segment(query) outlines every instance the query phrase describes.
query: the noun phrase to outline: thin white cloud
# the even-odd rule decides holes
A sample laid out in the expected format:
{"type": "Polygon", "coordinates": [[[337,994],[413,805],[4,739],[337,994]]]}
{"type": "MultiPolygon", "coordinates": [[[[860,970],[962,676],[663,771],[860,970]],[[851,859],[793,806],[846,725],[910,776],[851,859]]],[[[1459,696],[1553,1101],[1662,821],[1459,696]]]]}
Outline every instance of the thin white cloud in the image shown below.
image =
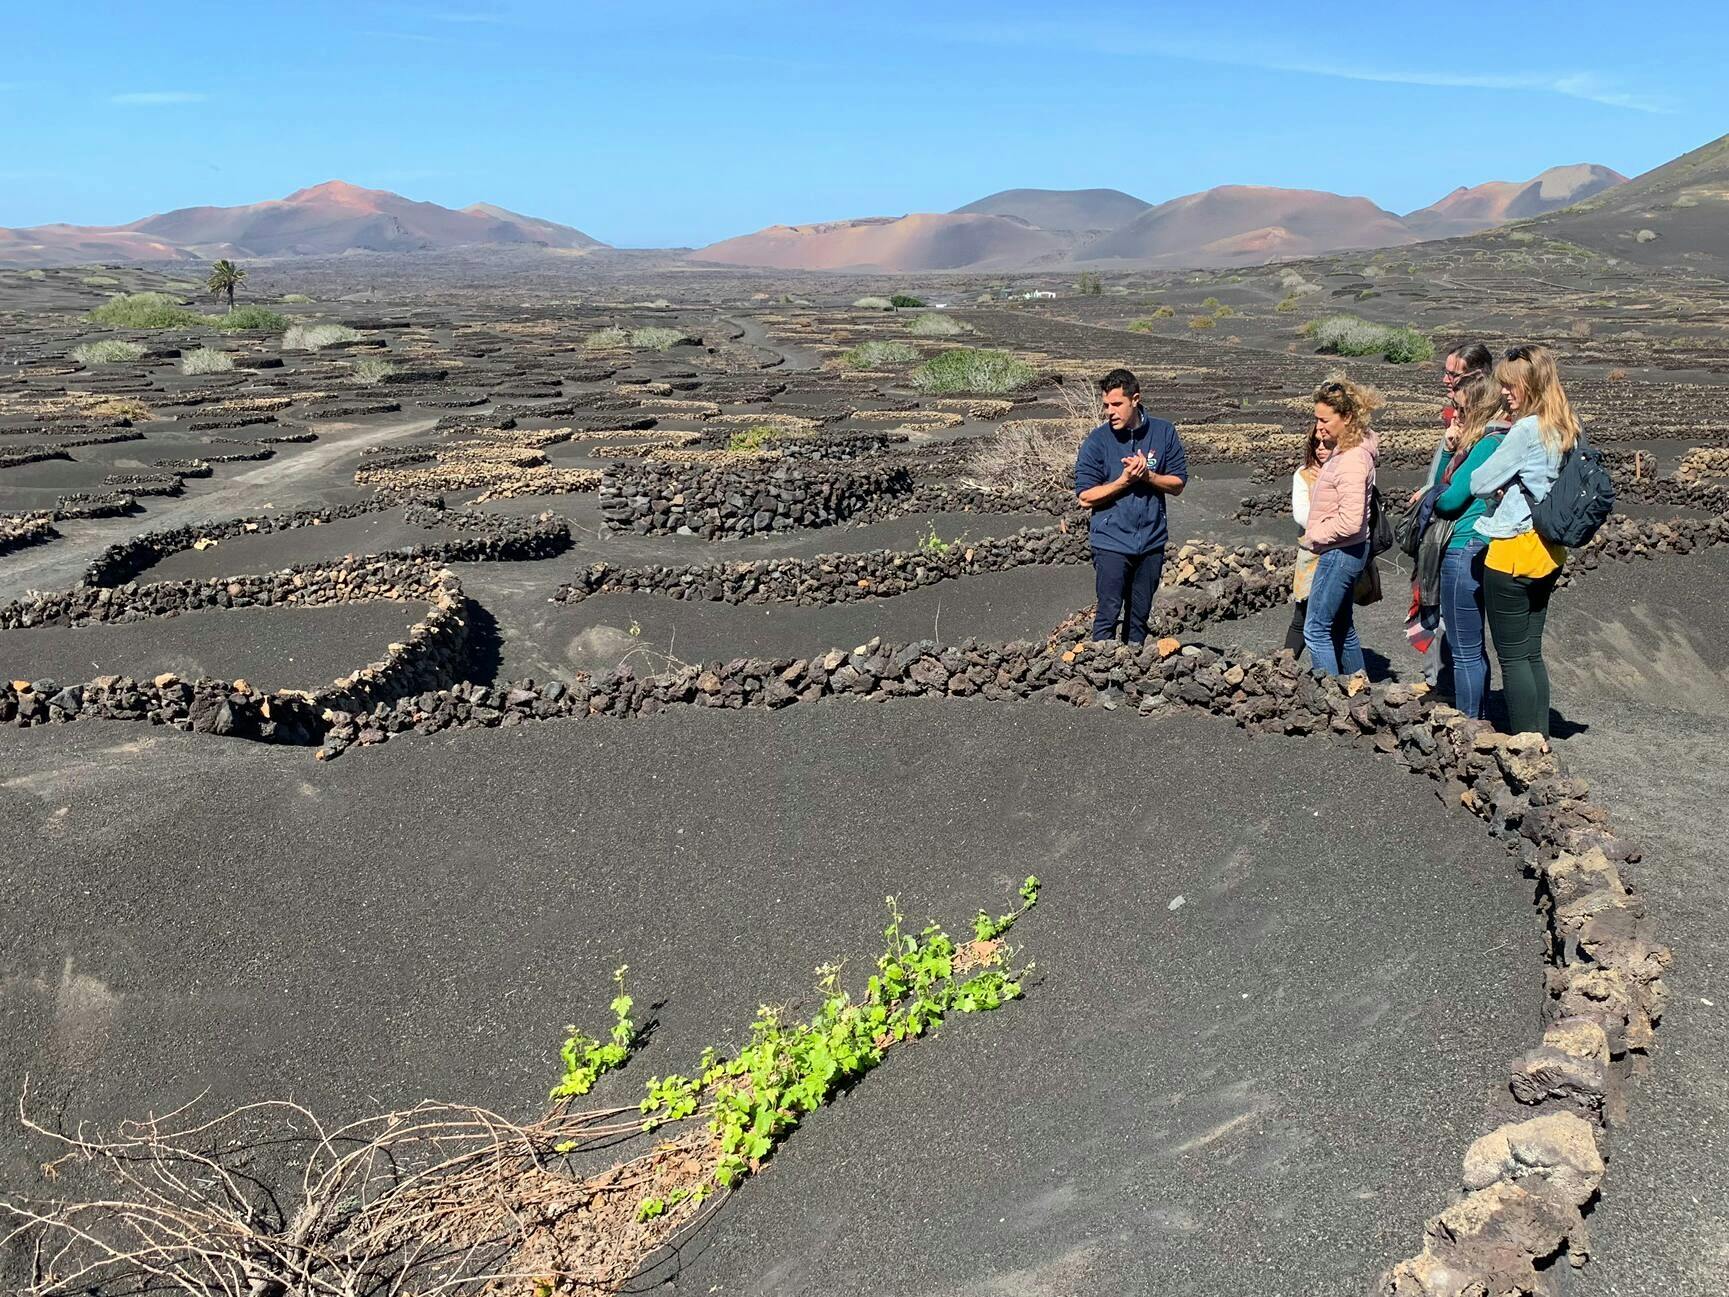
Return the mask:
{"type": "Polygon", "coordinates": [[[1071,24],[1031,21],[986,28],[943,23],[928,29],[932,35],[959,42],[1084,50],[1106,56],[1123,54],[1173,58],[1209,64],[1372,83],[1544,93],[1582,100],[1620,109],[1656,114],[1675,112],[1673,100],[1663,96],[1628,93],[1597,73],[1532,71],[1504,74],[1455,73],[1447,71],[1373,67],[1295,59],[1254,50],[1235,41],[1226,45],[1134,35],[1092,37],[1071,24]]]}
{"type": "Polygon", "coordinates": [[[358,36],[398,41],[449,46],[459,43],[449,38],[425,34],[400,31],[373,30],[364,30],[353,33],[358,36]]]}
{"type": "Polygon", "coordinates": [[[1597,75],[1587,73],[1555,74],[1536,73],[1507,75],[1458,74],[1415,70],[1366,68],[1308,63],[1208,57],[1205,61],[1228,62],[1239,66],[1375,83],[1550,93],[1619,108],[1648,113],[1673,113],[1672,102],[1659,97],[1630,94],[1608,88],[1597,75]]]}
{"type": "Polygon", "coordinates": [[[196,103],[205,101],[208,97],[205,93],[184,91],[146,91],[121,93],[110,96],[110,102],[117,105],[130,106],[157,106],[196,103]]]}

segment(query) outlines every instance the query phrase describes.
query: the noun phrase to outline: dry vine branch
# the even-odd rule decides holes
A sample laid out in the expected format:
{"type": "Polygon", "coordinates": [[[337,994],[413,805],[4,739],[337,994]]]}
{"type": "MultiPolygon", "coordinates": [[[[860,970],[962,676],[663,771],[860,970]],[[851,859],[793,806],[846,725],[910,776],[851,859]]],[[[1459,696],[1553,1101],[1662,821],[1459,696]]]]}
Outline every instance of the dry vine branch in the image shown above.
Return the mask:
{"type": "MultiPolygon", "coordinates": [[[[0,1202],[16,1225],[0,1239],[0,1251],[30,1250],[29,1297],[171,1291],[197,1297],[550,1297],[558,1293],[615,1293],[661,1251],[678,1245],[802,1120],[879,1063],[888,1049],[925,1034],[950,1014],[989,1011],[1021,995],[1020,976],[1002,936],[1037,902],[1038,880],[1030,876],[1020,889],[1021,908],[996,918],[979,911],[970,941],[958,943],[935,924],[909,932],[893,899],[875,974],[858,1001],[839,986],[839,965],[819,969],[820,1007],[810,1020],[796,1023],[772,1006],[760,1007],[748,1042],[729,1058],[707,1049],[696,1075],[655,1077],[639,1107],[574,1110],[560,1097],[536,1120],[518,1124],[484,1107],[431,1101],[331,1127],[299,1103],[272,1100],[242,1105],[207,1120],[193,1116],[197,1101],[162,1117],[122,1122],[112,1135],[52,1129],[30,1116],[28,1086],[18,1105],[24,1129],[64,1150],[42,1169],[52,1179],[74,1166],[105,1188],[99,1198],[0,1202]],[[593,1171],[599,1154],[626,1141],[648,1147],[593,1171]],[[269,1191],[266,1176],[291,1169],[283,1201],[269,1191]]],[[[601,1069],[619,1065],[635,1032],[620,969],[612,1046],[572,1029],[564,1051],[566,1079],[553,1095],[582,1094],[601,1069]]]]}
{"type": "Polygon", "coordinates": [[[1083,375],[1070,375],[1052,388],[1052,399],[1062,412],[1059,417],[1008,421],[984,439],[969,460],[963,479],[988,492],[1018,494],[1071,485],[1077,451],[1086,434],[1103,421],[1094,383],[1083,375]]]}
{"type": "Polygon", "coordinates": [[[694,1211],[637,1223],[634,1189],[667,1179],[672,1149],[707,1136],[701,1129],[588,1179],[573,1173],[570,1157],[641,1132],[636,1108],[554,1109],[532,1123],[518,1124],[482,1107],[430,1102],[329,1128],[301,1104],[281,1100],[246,1104],[205,1120],[190,1120],[191,1105],[161,1117],[122,1122],[112,1136],[48,1128],[29,1114],[27,1090],[18,1108],[24,1128],[66,1150],[43,1170],[56,1179],[74,1165],[91,1169],[112,1191],[95,1199],[38,1203],[0,1200],[0,1209],[17,1222],[0,1247],[28,1239],[33,1272],[26,1292],[36,1297],[89,1291],[105,1283],[208,1297],[363,1297],[370,1294],[410,1294],[610,1291],[634,1272],[694,1211]],[[297,1169],[292,1200],[281,1204],[245,1167],[269,1146],[291,1149],[297,1169]],[[569,1241],[558,1225],[572,1212],[607,1219],[607,1228],[573,1265],[561,1259],[569,1241]],[[609,1195],[620,1200],[615,1210],[597,1201],[609,1195]]]}

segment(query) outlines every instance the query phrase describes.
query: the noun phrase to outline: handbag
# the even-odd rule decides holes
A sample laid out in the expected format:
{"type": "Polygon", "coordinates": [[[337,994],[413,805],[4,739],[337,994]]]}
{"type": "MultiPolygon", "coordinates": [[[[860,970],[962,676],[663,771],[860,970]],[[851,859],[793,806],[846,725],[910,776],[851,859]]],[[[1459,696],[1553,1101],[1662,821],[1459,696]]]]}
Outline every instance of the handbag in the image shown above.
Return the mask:
{"type": "Polygon", "coordinates": [[[1378,564],[1371,555],[1363,570],[1356,579],[1352,588],[1353,603],[1359,606],[1367,606],[1380,601],[1384,597],[1378,571],[1378,564]]]}

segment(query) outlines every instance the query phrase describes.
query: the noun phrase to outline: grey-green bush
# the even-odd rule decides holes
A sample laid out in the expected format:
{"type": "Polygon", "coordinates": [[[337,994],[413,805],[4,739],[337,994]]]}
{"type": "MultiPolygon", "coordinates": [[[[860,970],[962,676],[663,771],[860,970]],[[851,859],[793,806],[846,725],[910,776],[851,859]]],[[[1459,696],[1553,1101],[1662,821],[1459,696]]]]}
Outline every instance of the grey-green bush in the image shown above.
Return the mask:
{"type": "Polygon", "coordinates": [[[363,337],[360,332],[342,324],[327,323],[307,325],[297,324],[289,327],[283,334],[281,345],[283,350],[316,351],[339,342],[354,341],[363,337]]]}
{"type": "Polygon", "coordinates": [[[651,326],[633,330],[629,336],[629,344],[634,348],[658,351],[665,351],[674,346],[693,341],[688,334],[673,328],[651,326]]]}
{"type": "Polygon", "coordinates": [[[210,348],[198,348],[183,355],[180,361],[180,369],[184,375],[198,375],[228,372],[235,368],[234,360],[230,354],[224,351],[210,348]]]}
{"type": "Polygon", "coordinates": [[[836,361],[841,367],[847,369],[877,370],[908,363],[917,359],[920,353],[916,348],[905,342],[881,340],[873,340],[860,344],[841,354],[836,361]]]}
{"type": "Polygon", "coordinates": [[[856,300],[852,304],[854,308],[876,310],[891,310],[895,308],[891,299],[878,296],[867,296],[856,300]]]}
{"type": "Polygon", "coordinates": [[[597,350],[604,350],[624,347],[629,345],[630,337],[625,329],[614,327],[607,327],[589,333],[583,340],[583,345],[586,349],[597,350]]]}
{"type": "Polygon", "coordinates": [[[966,326],[950,317],[942,314],[925,314],[914,318],[909,325],[909,333],[914,336],[925,337],[953,337],[966,331],[966,326]]]}
{"type": "Polygon", "coordinates": [[[957,348],[933,356],[915,368],[910,375],[913,385],[923,391],[935,393],[959,392],[997,394],[1011,392],[1027,386],[1036,379],[1037,373],[1030,365],[1005,352],[985,349],[957,348]]]}
{"type": "Polygon", "coordinates": [[[353,381],[360,384],[371,385],[381,382],[395,371],[395,366],[389,361],[379,356],[365,356],[359,358],[352,364],[351,375],[353,381]]]}
{"type": "Polygon", "coordinates": [[[144,355],[145,348],[138,343],[115,339],[104,339],[82,344],[72,349],[70,356],[81,365],[89,366],[136,361],[144,355]]]}

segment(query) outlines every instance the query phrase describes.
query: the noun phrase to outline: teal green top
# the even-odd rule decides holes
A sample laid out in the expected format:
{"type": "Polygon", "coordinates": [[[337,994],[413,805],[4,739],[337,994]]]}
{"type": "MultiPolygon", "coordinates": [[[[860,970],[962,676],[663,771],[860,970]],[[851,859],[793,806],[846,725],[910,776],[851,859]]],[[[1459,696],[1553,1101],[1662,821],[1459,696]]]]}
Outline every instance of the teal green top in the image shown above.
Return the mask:
{"type": "MultiPolygon", "coordinates": [[[[1492,426],[1477,442],[1454,474],[1449,485],[1438,495],[1434,508],[1437,516],[1455,520],[1455,525],[1448,549],[1458,549],[1484,540],[1475,527],[1477,519],[1484,514],[1490,502],[1488,498],[1471,495],[1471,474],[1484,463],[1501,444],[1504,428],[1492,426]]],[[[1436,467],[1434,483],[1439,483],[1449,457],[1436,467]]]]}

